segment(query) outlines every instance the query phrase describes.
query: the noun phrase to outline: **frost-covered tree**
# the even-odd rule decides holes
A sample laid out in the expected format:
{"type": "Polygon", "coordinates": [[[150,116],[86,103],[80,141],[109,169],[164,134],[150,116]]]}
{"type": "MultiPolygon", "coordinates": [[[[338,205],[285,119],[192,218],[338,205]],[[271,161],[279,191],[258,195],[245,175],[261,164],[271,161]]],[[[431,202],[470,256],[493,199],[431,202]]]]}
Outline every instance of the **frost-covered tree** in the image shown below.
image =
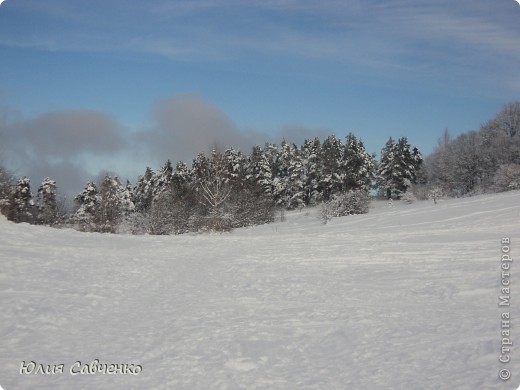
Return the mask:
{"type": "Polygon", "coordinates": [[[147,232],[154,235],[166,235],[175,233],[175,223],[176,219],[174,213],[174,209],[172,206],[171,196],[172,195],[165,191],[160,193],[157,197],[155,197],[152,205],[147,215],[147,232]]]}
{"type": "Polygon", "coordinates": [[[301,148],[301,156],[304,173],[305,182],[304,185],[304,200],[306,205],[313,205],[321,200],[320,176],[321,160],[320,162],[321,144],[317,137],[312,140],[305,140],[301,148]]]}
{"type": "Polygon", "coordinates": [[[452,145],[453,152],[455,156],[455,163],[453,168],[454,178],[454,189],[457,195],[466,195],[478,189],[481,185],[483,173],[478,144],[478,133],[473,131],[459,135],[454,141],[452,145]]]}
{"type": "Polygon", "coordinates": [[[446,129],[438,141],[434,151],[426,158],[425,167],[427,177],[428,185],[435,188],[444,194],[449,194],[453,191],[455,180],[455,174],[454,170],[455,162],[455,157],[452,144],[453,140],[448,130],[446,129]]]}
{"type": "Polygon", "coordinates": [[[368,212],[370,202],[370,198],[367,191],[363,190],[353,190],[342,193],[333,195],[331,199],[321,204],[320,209],[321,219],[325,225],[331,218],[359,214],[363,214],[368,212]]]}
{"type": "Polygon", "coordinates": [[[120,201],[120,205],[123,218],[128,216],[134,212],[135,212],[135,205],[134,200],[135,198],[131,184],[129,180],[127,180],[125,185],[119,185],[119,194],[118,194],[120,201]]]}
{"type": "Polygon", "coordinates": [[[168,191],[162,193],[160,197],[155,199],[152,206],[150,232],[154,234],[180,234],[197,229],[195,226],[196,216],[200,212],[200,207],[195,193],[194,180],[192,172],[184,162],[179,161],[176,166],[172,174],[172,180],[168,191]]]}
{"type": "Polygon", "coordinates": [[[198,188],[200,195],[200,202],[211,210],[215,211],[224,205],[231,192],[230,178],[225,156],[213,149],[213,151],[210,159],[205,158],[201,158],[200,163],[195,166],[198,188]]]}
{"type": "Polygon", "coordinates": [[[194,174],[199,203],[203,210],[201,217],[203,218],[202,225],[206,228],[217,231],[224,231],[232,229],[232,220],[227,201],[229,198],[232,190],[232,186],[227,168],[227,162],[225,156],[214,149],[210,158],[208,158],[201,153],[194,162],[192,167],[194,174]]]}
{"type": "Polygon", "coordinates": [[[520,132],[519,128],[520,118],[520,102],[514,102],[507,105],[492,119],[482,126],[477,136],[478,140],[479,168],[481,172],[481,183],[484,188],[494,188],[494,178],[497,171],[501,166],[511,164],[520,164],[520,132]]]}
{"type": "Polygon", "coordinates": [[[12,215],[12,220],[16,222],[28,222],[30,223],[34,221],[34,202],[30,187],[30,179],[24,176],[18,180],[16,185],[12,203],[14,207],[14,215],[12,215]]]}
{"type": "Polygon", "coordinates": [[[232,148],[230,148],[225,150],[224,154],[224,158],[226,162],[226,175],[229,181],[233,183],[239,183],[243,181],[247,175],[246,171],[247,163],[247,157],[243,155],[240,151],[232,148]]]}
{"type": "Polygon", "coordinates": [[[48,177],[46,177],[42,182],[38,189],[37,202],[37,219],[39,223],[50,225],[58,222],[58,212],[57,191],[56,182],[48,177]]]}
{"type": "Polygon", "coordinates": [[[197,204],[191,207],[190,225],[191,229],[199,230],[227,231],[234,228],[259,223],[263,223],[272,220],[272,202],[270,196],[263,193],[263,187],[248,177],[245,163],[246,159],[237,153],[221,153],[214,150],[210,158],[200,153],[194,161],[192,167],[193,186],[196,196],[197,204]],[[238,164],[231,164],[234,160],[238,164]]]}
{"type": "Polygon", "coordinates": [[[172,186],[175,191],[185,191],[189,186],[193,180],[192,171],[188,167],[183,161],[179,161],[176,165],[176,167],[173,173],[172,186]]]}
{"type": "Polygon", "coordinates": [[[272,176],[271,165],[267,156],[259,146],[254,146],[248,159],[246,171],[246,179],[251,186],[257,186],[260,190],[262,194],[268,197],[272,197],[272,192],[273,180],[272,176]]]}
{"type": "Polygon", "coordinates": [[[417,147],[412,147],[409,143],[407,137],[400,137],[397,143],[398,161],[400,168],[400,175],[404,184],[401,190],[404,193],[411,185],[417,183],[417,177],[421,167],[423,160],[422,156],[417,147]]]}
{"type": "Polygon", "coordinates": [[[446,131],[432,154],[426,158],[425,164],[428,182],[428,186],[440,188],[444,194],[460,196],[485,191],[494,191],[501,187],[496,184],[497,171],[502,167],[520,164],[520,102],[513,102],[506,105],[497,115],[482,126],[479,131],[470,131],[452,139],[446,131]]]}
{"type": "Polygon", "coordinates": [[[74,198],[75,202],[79,207],[71,219],[73,223],[77,224],[80,229],[88,231],[109,232],[114,233],[121,222],[134,211],[135,207],[132,198],[131,187],[129,181],[124,187],[117,176],[105,175],[98,187],[94,182],[89,181],[83,191],[74,198]]]}
{"type": "Polygon", "coordinates": [[[377,169],[377,174],[376,179],[377,187],[380,193],[385,195],[387,198],[391,198],[392,194],[398,191],[398,187],[396,181],[394,172],[396,169],[396,163],[395,163],[397,151],[397,147],[395,142],[391,136],[381,151],[380,160],[377,169]]]}
{"type": "Polygon", "coordinates": [[[307,181],[306,174],[300,150],[293,143],[289,149],[289,164],[287,172],[287,185],[288,201],[287,208],[292,209],[301,208],[305,206],[305,185],[307,181]]]}
{"type": "Polygon", "coordinates": [[[273,198],[276,205],[284,209],[288,207],[290,197],[288,185],[289,185],[289,167],[291,158],[290,145],[283,139],[277,150],[277,152],[273,159],[276,167],[275,174],[273,180],[273,198]]]}
{"type": "Polygon", "coordinates": [[[520,189],[520,164],[505,164],[500,166],[496,173],[494,178],[495,190],[499,192],[505,191],[516,190],[520,189]]]}
{"type": "Polygon", "coordinates": [[[12,210],[12,204],[14,192],[14,188],[12,175],[0,164],[0,212],[6,216],[10,215],[10,210],[12,210]]]}
{"type": "Polygon", "coordinates": [[[137,212],[147,212],[150,208],[153,200],[154,186],[154,173],[150,167],[147,167],[144,174],[139,177],[133,191],[134,193],[134,198],[135,208],[137,212]]]}
{"type": "Polygon", "coordinates": [[[501,130],[507,135],[512,138],[516,136],[520,136],[520,102],[516,101],[517,102],[511,102],[505,105],[501,111],[496,115],[496,122],[501,130]]]}
{"type": "Polygon", "coordinates": [[[74,199],[75,203],[79,206],[77,210],[71,218],[72,222],[78,225],[81,230],[91,231],[95,230],[95,219],[98,212],[100,201],[100,199],[96,184],[92,181],[89,181],[84,188],[74,199]]]}
{"type": "Polygon", "coordinates": [[[375,169],[374,157],[372,154],[368,153],[361,138],[358,140],[351,132],[346,138],[343,155],[342,165],[343,191],[346,191],[360,189],[367,191],[370,189],[374,176],[374,167],[375,169]]]}
{"type": "Polygon", "coordinates": [[[394,197],[398,198],[410,188],[412,184],[416,183],[417,175],[422,164],[422,157],[417,148],[412,149],[406,137],[402,137],[396,142],[390,137],[381,152],[380,162],[377,169],[377,176],[376,181],[379,192],[389,198],[394,197]]]}
{"type": "Polygon", "coordinates": [[[193,171],[183,162],[178,162],[175,169],[172,189],[172,193],[174,205],[174,233],[179,234],[184,233],[189,231],[196,230],[194,217],[200,210],[196,193],[196,186],[193,171]]]}
{"type": "Polygon", "coordinates": [[[288,143],[284,140],[281,141],[276,158],[276,166],[277,170],[272,182],[273,186],[273,198],[275,203],[278,207],[292,209],[305,206],[305,172],[300,152],[296,145],[288,143]]]}
{"type": "Polygon", "coordinates": [[[165,192],[169,191],[171,184],[173,180],[173,167],[170,160],[167,160],[163,166],[156,172],[153,182],[154,186],[153,187],[153,196],[154,198],[160,195],[165,192]]]}
{"type": "Polygon", "coordinates": [[[333,194],[342,192],[342,187],[343,181],[341,173],[342,171],[342,160],[343,146],[341,140],[333,135],[329,135],[324,141],[321,146],[319,158],[321,162],[320,183],[320,187],[322,191],[322,196],[325,201],[329,200],[333,194]]]}
{"type": "Polygon", "coordinates": [[[99,188],[99,206],[95,218],[96,230],[103,232],[108,232],[112,233],[116,232],[117,227],[124,217],[134,210],[134,205],[131,199],[133,195],[127,191],[127,188],[123,187],[118,177],[117,176],[113,177],[106,175],[102,181],[99,188]]]}

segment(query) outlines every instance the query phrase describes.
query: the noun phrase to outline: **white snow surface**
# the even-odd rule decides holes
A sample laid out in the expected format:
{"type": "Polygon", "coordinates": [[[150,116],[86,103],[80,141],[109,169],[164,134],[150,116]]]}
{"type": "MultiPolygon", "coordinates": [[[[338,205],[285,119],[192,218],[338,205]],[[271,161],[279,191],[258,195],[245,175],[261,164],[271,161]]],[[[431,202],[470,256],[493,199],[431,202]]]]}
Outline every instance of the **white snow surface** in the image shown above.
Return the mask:
{"type": "Polygon", "coordinates": [[[367,215],[336,218],[324,226],[317,217],[317,210],[286,213],[287,221],[238,230],[224,234],[196,234],[177,236],[139,236],[86,233],[0,221],[0,384],[5,390],[32,389],[515,389],[520,382],[520,354],[515,346],[520,344],[520,191],[409,205],[376,203],[367,215]],[[96,359],[105,364],[141,364],[140,375],[100,374],[71,375],[69,369],[77,361],[87,364],[96,359]],[[499,307],[502,237],[511,238],[511,307],[499,307]],[[509,364],[500,363],[501,312],[511,312],[511,339],[515,344],[509,364]],[[20,374],[21,362],[64,366],[63,374],[20,374]],[[513,373],[508,383],[500,380],[497,373],[504,367],[513,373]]]}

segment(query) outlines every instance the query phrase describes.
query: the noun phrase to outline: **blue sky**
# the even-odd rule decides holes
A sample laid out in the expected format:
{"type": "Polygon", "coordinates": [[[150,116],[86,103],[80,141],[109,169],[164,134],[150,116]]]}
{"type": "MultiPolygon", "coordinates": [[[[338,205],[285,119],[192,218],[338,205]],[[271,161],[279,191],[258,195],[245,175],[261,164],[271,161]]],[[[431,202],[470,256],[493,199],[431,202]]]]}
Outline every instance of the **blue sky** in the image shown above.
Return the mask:
{"type": "Polygon", "coordinates": [[[406,136],[427,155],[446,127],[454,134],[477,129],[509,102],[520,100],[520,5],[514,0],[460,0],[456,1],[368,0],[191,1],[53,0],[6,0],[0,7],[0,128],[2,161],[18,175],[30,175],[34,189],[45,175],[53,176],[66,191],[80,191],[85,181],[106,170],[134,180],[149,164],[154,170],[167,159],[188,160],[216,143],[223,147],[236,146],[248,153],[250,145],[285,138],[298,143],[305,138],[333,133],[343,138],[349,131],[364,139],[370,151],[378,152],[389,137],[406,136]]]}

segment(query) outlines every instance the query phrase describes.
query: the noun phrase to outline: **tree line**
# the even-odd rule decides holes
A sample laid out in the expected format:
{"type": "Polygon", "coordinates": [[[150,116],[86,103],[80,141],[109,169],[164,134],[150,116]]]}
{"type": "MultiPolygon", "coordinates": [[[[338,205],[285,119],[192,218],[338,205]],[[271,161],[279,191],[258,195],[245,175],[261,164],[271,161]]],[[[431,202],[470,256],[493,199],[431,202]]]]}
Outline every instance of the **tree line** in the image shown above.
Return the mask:
{"type": "Polygon", "coordinates": [[[322,141],[317,138],[305,140],[300,146],[283,140],[280,144],[267,143],[263,146],[254,146],[248,155],[232,148],[221,151],[215,149],[208,155],[201,153],[194,158],[190,166],[180,160],[174,167],[169,159],[156,172],[148,166],[133,187],[128,181],[122,184],[117,176],[106,175],[100,182],[89,181],[75,199],[76,209],[66,214],[62,203],[58,200],[56,182],[49,178],[43,179],[35,198],[31,192],[29,178],[23,177],[16,181],[0,166],[0,210],[12,221],[52,225],[69,225],[85,231],[172,234],[200,231],[225,231],[240,227],[271,222],[276,212],[319,205],[325,223],[330,217],[368,212],[369,194],[409,201],[447,196],[466,196],[480,193],[520,189],[520,102],[508,103],[493,119],[476,131],[464,133],[453,139],[446,130],[432,153],[424,159],[418,148],[411,145],[406,137],[388,140],[382,149],[379,158],[367,151],[362,140],[351,133],[343,141],[332,134],[322,141]]]}

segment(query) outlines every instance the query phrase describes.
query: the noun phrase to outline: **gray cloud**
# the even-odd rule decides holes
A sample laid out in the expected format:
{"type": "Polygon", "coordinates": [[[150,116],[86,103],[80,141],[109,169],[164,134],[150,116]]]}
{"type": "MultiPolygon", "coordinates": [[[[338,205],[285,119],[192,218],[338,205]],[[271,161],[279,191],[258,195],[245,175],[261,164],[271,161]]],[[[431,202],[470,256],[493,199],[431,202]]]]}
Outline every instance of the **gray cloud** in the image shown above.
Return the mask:
{"type": "Polygon", "coordinates": [[[106,163],[108,159],[128,149],[128,144],[123,135],[123,130],[116,120],[107,114],[90,110],[68,110],[43,114],[27,119],[19,114],[12,120],[8,109],[3,107],[0,117],[0,136],[2,140],[2,162],[12,171],[15,176],[29,176],[32,181],[33,192],[37,191],[38,184],[44,177],[49,176],[56,180],[62,192],[69,197],[82,186],[92,173],[91,167],[96,165],[92,160],[106,163]]]}
{"type": "Polygon", "coordinates": [[[0,108],[0,136],[2,140],[1,159],[16,177],[27,176],[31,178],[32,189],[35,194],[41,180],[48,176],[56,180],[60,192],[70,200],[82,189],[89,179],[95,180],[104,173],[118,174],[123,180],[127,178],[133,181],[143,172],[147,165],[157,170],[168,158],[174,163],[180,160],[190,164],[199,152],[209,153],[215,146],[221,150],[232,147],[240,150],[248,155],[253,145],[262,145],[266,142],[279,143],[282,139],[299,145],[307,138],[324,138],[332,132],[322,128],[309,128],[302,125],[288,125],[273,134],[256,129],[239,129],[222,110],[205,99],[189,94],[179,94],[158,100],[151,107],[151,126],[133,132],[127,131],[111,116],[101,112],[90,110],[67,110],[42,114],[32,118],[25,118],[20,115],[7,115],[8,110],[0,108]]]}
{"type": "Polygon", "coordinates": [[[288,142],[300,144],[307,138],[318,137],[322,139],[331,134],[331,130],[323,128],[311,128],[296,124],[292,124],[285,126],[275,133],[270,134],[260,129],[239,129],[233,122],[221,109],[204,99],[190,94],[179,94],[171,97],[159,100],[153,105],[152,114],[154,124],[150,129],[139,132],[135,138],[136,151],[133,155],[138,155],[140,160],[145,161],[147,165],[158,166],[168,159],[174,162],[181,160],[189,164],[196,155],[201,152],[209,153],[214,147],[221,149],[232,147],[248,154],[254,145],[262,145],[266,142],[279,143],[283,138],[288,142]]]}
{"type": "Polygon", "coordinates": [[[152,118],[154,123],[152,127],[137,134],[136,141],[141,156],[146,155],[154,159],[149,162],[156,165],[168,159],[175,161],[182,160],[189,163],[199,152],[208,152],[214,147],[223,148],[234,147],[247,153],[254,144],[266,140],[261,138],[261,133],[256,133],[251,132],[247,134],[239,130],[229,117],[219,108],[207,101],[194,95],[186,94],[181,94],[159,100],[152,106],[152,118]]]}
{"type": "Polygon", "coordinates": [[[115,119],[106,114],[90,110],[69,110],[63,111],[46,113],[32,119],[19,122],[10,127],[10,137],[13,144],[44,157],[53,157],[57,156],[68,157],[83,153],[89,153],[99,155],[116,152],[125,146],[125,141],[122,136],[120,127],[115,119]]]}

